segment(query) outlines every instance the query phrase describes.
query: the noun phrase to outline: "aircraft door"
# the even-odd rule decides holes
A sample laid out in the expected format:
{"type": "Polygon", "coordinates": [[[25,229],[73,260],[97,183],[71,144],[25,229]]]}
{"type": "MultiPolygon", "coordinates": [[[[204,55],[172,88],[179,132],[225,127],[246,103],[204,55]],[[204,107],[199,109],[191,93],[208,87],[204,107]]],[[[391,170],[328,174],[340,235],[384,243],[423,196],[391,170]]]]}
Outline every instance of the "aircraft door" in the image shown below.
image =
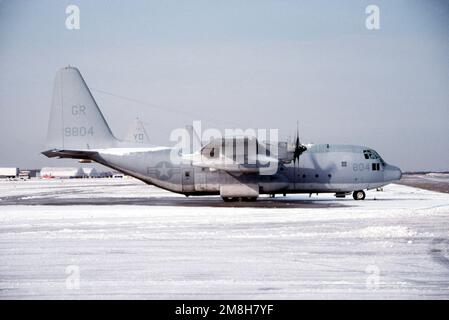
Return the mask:
{"type": "Polygon", "coordinates": [[[182,188],[183,192],[193,192],[194,190],[194,181],[193,168],[188,167],[186,168],[182,168],[182,188]]]}
{"type": "Polygon", "coordinates": [[[197,168],[199,167],[195,168],[195,191],[206,191],[207,189],[207,171],[209,171],[205,168],[197,168]]]}

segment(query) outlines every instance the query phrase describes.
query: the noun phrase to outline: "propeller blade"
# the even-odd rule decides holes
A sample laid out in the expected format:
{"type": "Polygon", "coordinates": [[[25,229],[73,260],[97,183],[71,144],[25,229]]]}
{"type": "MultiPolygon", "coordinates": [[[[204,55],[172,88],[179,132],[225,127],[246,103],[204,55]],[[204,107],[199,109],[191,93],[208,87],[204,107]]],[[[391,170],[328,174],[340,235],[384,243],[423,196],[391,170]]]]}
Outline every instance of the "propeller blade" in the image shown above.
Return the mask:
{"type": "Polygon", "coordinates": [[[306,150],[307,150],[307,147],[306,147],[300,143],[299,132],[299,126],[297,121],[297,129],[296,136],[295,147],[293,157],[294,163],[296,163],[297,159],[299,162],[299,158],[302,153],[306,150]]]}

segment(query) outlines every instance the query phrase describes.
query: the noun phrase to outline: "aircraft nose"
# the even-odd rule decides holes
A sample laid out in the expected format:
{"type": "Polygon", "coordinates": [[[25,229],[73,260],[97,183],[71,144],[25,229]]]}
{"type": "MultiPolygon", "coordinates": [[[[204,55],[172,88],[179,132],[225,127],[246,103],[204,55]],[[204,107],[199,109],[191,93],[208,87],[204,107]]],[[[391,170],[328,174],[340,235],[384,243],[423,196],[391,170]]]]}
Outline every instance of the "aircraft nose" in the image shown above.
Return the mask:
{"type": "Polygon", "coordinates": [[[398,167],[390,165],[386,165],[384,172],[384,180],[389,181],[395,181],[400,180],[402,176],[402,172],[398,167]]]}

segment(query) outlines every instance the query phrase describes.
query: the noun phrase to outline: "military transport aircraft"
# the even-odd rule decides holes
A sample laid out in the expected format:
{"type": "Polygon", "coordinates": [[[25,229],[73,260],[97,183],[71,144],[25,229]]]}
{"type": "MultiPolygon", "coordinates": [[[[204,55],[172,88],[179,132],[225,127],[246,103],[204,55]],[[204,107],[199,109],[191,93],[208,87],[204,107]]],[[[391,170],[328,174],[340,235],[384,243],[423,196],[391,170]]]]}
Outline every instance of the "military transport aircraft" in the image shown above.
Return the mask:
{"type": "Polygon", "coordinates": [[[352,193],[355,200],[362,200],[366,197],[364,190],[378,188],[400,179],[402,174],[400,169],[385,162],[376,151],[367,147],[348,145],[320,144],[301,145],[298,133],[294,143],[278,142],[276,153],[270,153],[267,145],[250,137],[227,137],[208,141],[196,151],[188,154],[170,147],[153,147],[130,145],[115,138],[78,69],[70,66],[61,69],[56,74],[47,140],[48,150],[42,153],[48,157],[71,158],[97,162],[155,186],[188,196],[193,195],[220,195],[224,201],[255,201],[261,193],[273,196],[277,194],[310,193],[335,193],[335,197],[344,197],[352,193]],[[275,170],[269,174],[262,174],[267,164],[267,158],[270,166],[275,165],[275,170]],[[243,150],[243,156],[236,157],[235,152],[230,158],[226,150],[243,150]],[[173,153],[180,155],[182,161],[174,163],[172,159],[173,153]],[[248,144],[256,142],[256,151],[249,151],[248,144]],[[236,148],[237,145],[244,145],[243,149],[236,148]]]}

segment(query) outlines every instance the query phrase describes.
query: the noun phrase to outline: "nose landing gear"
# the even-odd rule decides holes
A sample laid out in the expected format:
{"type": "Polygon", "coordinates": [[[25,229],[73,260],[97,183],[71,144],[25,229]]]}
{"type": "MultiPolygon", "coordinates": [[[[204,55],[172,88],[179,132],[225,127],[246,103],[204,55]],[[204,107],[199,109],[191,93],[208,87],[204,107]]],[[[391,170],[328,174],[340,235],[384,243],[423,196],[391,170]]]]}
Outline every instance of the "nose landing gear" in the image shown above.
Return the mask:
{"type": "Polygon", "coordinates": [[[353,191],[353,196],[354,200],[364,200],[366,195],[365,196],[365,192],[363,190],[353,191]]]}

